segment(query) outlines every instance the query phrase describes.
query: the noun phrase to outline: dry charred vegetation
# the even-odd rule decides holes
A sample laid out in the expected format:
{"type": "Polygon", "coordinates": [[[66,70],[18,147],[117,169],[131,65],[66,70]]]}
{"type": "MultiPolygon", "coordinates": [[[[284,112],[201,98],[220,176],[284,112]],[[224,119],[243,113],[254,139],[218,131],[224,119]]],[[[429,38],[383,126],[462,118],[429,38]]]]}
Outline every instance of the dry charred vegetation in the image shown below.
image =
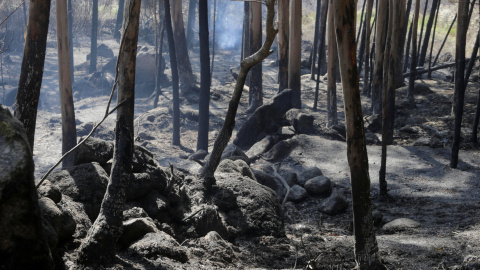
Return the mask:
{"type": "Polygon", "coordinates": [[[0,269],[480,269],[480,156],[477,133],[480,116],[479,1],[361,0],[278,0],[240,1],[216,0],[15,0],[0,2],[0,269]]]}

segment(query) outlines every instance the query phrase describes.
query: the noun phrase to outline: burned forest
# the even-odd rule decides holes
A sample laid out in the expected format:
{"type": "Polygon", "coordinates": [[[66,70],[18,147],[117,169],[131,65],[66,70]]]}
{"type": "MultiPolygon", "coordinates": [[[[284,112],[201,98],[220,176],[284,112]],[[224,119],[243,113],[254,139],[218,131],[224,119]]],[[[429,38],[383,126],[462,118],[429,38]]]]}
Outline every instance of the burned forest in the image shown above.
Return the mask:
{"type": "Polygon", "coordinates": [[[342,269],[425,269],[480,270],[480,146],[477,139],[480,117],[480,2],[476,0],[41,0],[0,0],[0,270],[7,269],[305,269],[311,270],[342,269]]]}

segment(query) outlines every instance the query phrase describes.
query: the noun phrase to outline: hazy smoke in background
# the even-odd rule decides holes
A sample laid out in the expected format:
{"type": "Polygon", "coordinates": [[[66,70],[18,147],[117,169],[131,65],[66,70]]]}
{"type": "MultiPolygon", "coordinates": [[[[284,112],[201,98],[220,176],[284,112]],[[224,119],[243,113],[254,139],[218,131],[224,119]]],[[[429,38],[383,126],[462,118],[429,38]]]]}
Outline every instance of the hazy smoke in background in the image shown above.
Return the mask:
{"type": "Polygon", "coordinates": [[[243,19],[244,3],[240,1],[218,1],[217,11],[216,32],[216,44],[222,49],[231,49],[236,48],[240,46],[242,41],[243,23],[243,19]]]}

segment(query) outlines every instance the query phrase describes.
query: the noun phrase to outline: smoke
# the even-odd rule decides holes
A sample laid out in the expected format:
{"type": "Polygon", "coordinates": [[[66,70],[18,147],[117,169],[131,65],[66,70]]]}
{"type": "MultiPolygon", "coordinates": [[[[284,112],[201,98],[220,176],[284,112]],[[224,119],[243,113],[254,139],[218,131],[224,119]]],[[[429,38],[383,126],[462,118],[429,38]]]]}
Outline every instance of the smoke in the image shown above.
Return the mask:
{"type": "Polygon", "coordinates": [[[218,5],[216,27],[216,45],[222,49],[232,49],[237,48],[241,46],[242,39],[243,25],[243,19],[244,3],[240,1],[218,1],[218,5]]]}

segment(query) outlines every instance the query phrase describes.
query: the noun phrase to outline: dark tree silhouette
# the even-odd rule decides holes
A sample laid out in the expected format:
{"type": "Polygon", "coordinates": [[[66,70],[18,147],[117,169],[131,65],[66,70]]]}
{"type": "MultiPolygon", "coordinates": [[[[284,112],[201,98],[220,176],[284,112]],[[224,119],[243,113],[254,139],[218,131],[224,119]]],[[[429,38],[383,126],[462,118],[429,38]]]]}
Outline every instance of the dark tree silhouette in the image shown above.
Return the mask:
{"type": "Polygon", "coordinates": [[[410,65],[410,69],[409,86],[407,92],[407,98],[411,104],[414,104],[413,90],[416,76],[417,58],[417,31],[419,16],[420,5],[419,1],[416,1],[415,5],[413,22],[412,23],[413,27],[412,30],[411,61],[410,65]]]}
{"type": "Polygon", "coordinates": [[[289,44],[289,0],[278,0],[278,39],[277,37],[278,45],[278,52],[279,70],[278,74],[279,88],[279,93],[288,87],[288,66],[289,44]]]}
{"type": "Polygon", "coordinates": [[[301,108],[301,83],[300,79],[301,73],[301,36],[302,14],[302,1],[292,1],[290,4],[290,20],[289,43],[289,50],[288,73],[288,88],[292,89],[293,93],[292,102],[294,108],[301,108]]]}
{"type": "Polygon", "coordinates": [[[115,257],[116,246],[123,224],[123,212],[126,199],[126,190],[129,182],[132,176],[132,163],[134,147],[134,119],[135,75],[136,57],[141,0],[127,0],[125,6],[124,30],[120,47],[118,59],[118,87],[117,104],[124,102],[122,106],[117,109],[117,113],[115,133],[114,158],[110,178],[98,217],[90,229],[85,240],[81,244],[79,250],[79,262],[86,265],[100,265],[111,262],[115,257]]]}
{"type": "Polygon", "coordinates": [[[337,75],[338,57],[335,31],[334,10],[332,6],[328,10],[328,64],[327,75],[328,79],[327,92],[327,127],[330,127],[338,123],[337,114],[336,87],[337,75]]]}
{"type": "Polygon", "coordinates": [[[123,19],[124,7],[124,1],[126,0],[118,0],[118,9],[114,31],[114,38],[117,40],[119,40],[121,36],[120,27],[121,29],[123,19]]]}
{"type": "Polygon", "coordinates": [[[199,109],[199,120],[197,144],[197,150],[203,150],[208,151],[208,142],[209,120],[210,83],[210,68],[209,45],[208,16],[208,6],[207,1],[199,1],[199,6],[198,10],[199,14],[199,28],[200,50],[201,78],[199,109]]]}
{"type": "Polygon", "coordinates": [[[92,73],[96,71],[97,59],[97,45],[98,23],[98,0],[93,0],[92,9],[93,7],[92,14],[92,20],[91,37],[90,58],[89,73],[92,73]]]}
{"type": "Polygon", "coordinates": [[[377,21],[376,26],[375,63],[374,67],[374,71],[372,75],[372,108],[373,114],[382,114],[382,86],[384,78],[383,77],[383,71],[384,51],[386,39],[386,28],[388,25],[387,17],[388,11],[388,0],[378,0],[377,21]]]}
{"type": "MultiPolygon", "coordinates": [[[[249,26],[249,40],[250,44],[249,47],[250,51],[248,55],[252,55],[260,49],[262,44],[262,4],[258,2],[250,2],[249,5],[250,12],[249,19],[250,19],[249,26]]],[[[249,105],[248,112],[252,112],[262,105],[263,105],[262,68],[262,62],[260,62],[252,67],[250,78],[249,87],[249,105]]]]}
{"type": "Polygon", "coordinates": [[[362,108],[360,99],[359,82],[357,70],[355,40],[355,32],[350,29],[355,29],[356,11],[356,0],[332,0],[332,7],[335,13],[335,28],[343,90],[345,113],[347,148],[347,154],[350,171],[350,180],[351,184],[355,245],[355,258],[358,269],[387,269],[380,262],[372,215],[372,206],[370,196],[370,178],[368,168],[368,156],[365,141],[362,108]]]}
{"type": "Polygon", "coordinates": [[[35,128],[36,124],[37,110],[39,100],[43,74],[49,21],[51,0],[32,1],[29,6],[29,16],[21,70],[17,94],[14,107],[14,116],[23,123],[32,152],[33,153],[35,128]]]}
{"type": "Polygon", "coordinates": [[[421,49],[419,57],[418,64],[419,66],[423,66],[425,64],[425,60],[428,48],[430,36],[431,36],[431,32],[434,21],[436,12],[439,5],[439,0],[432,0],[432,4],[430,12],[430,15],[426,26],[425,35],[421,49]]]}
{"type": "Polygon", "coordinates": [[[73,47],[73,11],[72,0],[68,0],[68,30],[70,49],[70,62],[71,80],[73,84],[75,80],[74,73],[74,66],[73,47]]]}

